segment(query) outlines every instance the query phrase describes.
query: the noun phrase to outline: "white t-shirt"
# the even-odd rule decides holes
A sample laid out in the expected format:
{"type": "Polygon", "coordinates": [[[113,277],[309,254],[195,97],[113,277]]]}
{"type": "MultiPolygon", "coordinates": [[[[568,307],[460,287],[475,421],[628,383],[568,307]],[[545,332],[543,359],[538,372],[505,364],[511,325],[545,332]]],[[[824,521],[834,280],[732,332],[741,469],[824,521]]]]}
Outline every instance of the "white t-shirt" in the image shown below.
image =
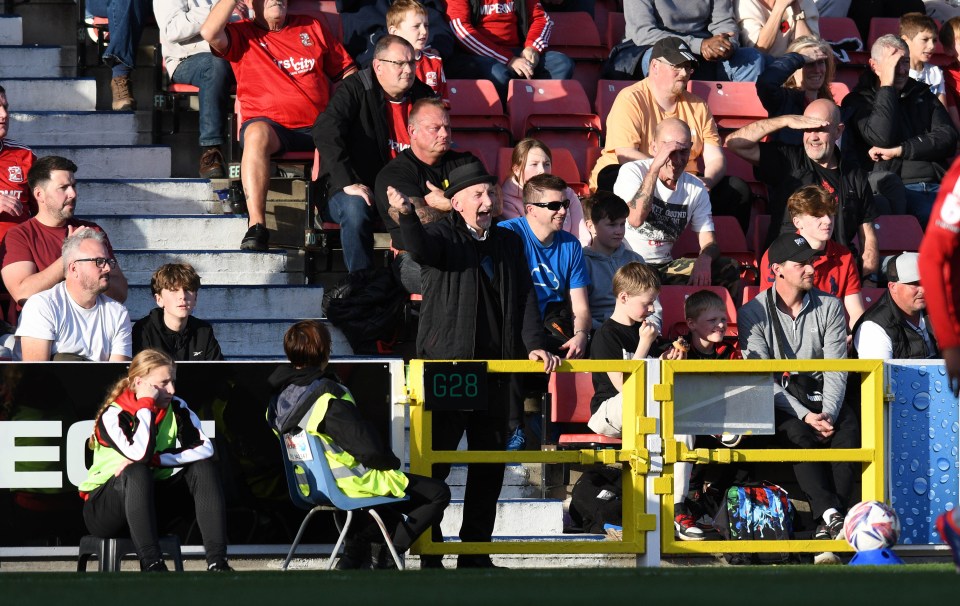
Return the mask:
{"type": "MultiPolygon", "coordinates": [[[[625,237],[626,245],[644,258],[647,263],[658,264],[672,261],[671,248],[689,222],[694,233],[713,232],[712,209],[708,193],[702,181],[688,173],[683,173],[675,190],[670,190],[658,178],[651,206],[651,210],[644,223],[638,229],[627,223],[625,237]]],[[[621,167],[614,188],[614,193],[628,202],[635,196],[650,166],[652,158],[628,163],[621,167]]]]}
{"type": "Polygon", "coordinates": [[[51,355],[58,353],[77,354],[93,361],[107,361],[112,354],[132,357],[132,331],[128,312],[124,305],[104,295],[98,296],[95,305],[90,309],[84,309],[71,298],[63,281],[50,289],[31,296],[24,305],[16,333],[18,349],[16,353],[19,360],[19,337],[28,337],[52,341],[51,355]]]}
{"type": "Polygon", "coordinates": [[[944,94],[945,90],[945,85],[943,72],[941,68],[935,65],[925,63],[922,69],[918,71],[911,69],[909,71],[909,77],[926,84],[929,86],[931,93],[938,95],[944,94]]]}

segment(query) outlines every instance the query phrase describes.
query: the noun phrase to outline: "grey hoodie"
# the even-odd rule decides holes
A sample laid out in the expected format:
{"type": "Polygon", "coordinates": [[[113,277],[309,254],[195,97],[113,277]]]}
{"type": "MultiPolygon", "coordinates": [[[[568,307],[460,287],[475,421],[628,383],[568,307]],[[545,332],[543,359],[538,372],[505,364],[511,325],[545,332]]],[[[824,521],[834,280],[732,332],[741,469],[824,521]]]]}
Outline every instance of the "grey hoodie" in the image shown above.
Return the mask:
{"type": "MultiPolygon", "coordinates": [[[[596,251],[586,246],[583,251],[590,280],[588,288],[589,303],[592,317],[592,329],[597,330],[605,320],[611,317],[615,306],[615,297],[613,293],[612,281],[614,273],[625,264],[635,261],[643,263],[645,262],[640,254],[628,249],[623,244],[610,256],[596,251]]],[[[646,320],[660,329],[662,324],[662,309],[658,300],[655,304],[655,313],[646,320]]]]}

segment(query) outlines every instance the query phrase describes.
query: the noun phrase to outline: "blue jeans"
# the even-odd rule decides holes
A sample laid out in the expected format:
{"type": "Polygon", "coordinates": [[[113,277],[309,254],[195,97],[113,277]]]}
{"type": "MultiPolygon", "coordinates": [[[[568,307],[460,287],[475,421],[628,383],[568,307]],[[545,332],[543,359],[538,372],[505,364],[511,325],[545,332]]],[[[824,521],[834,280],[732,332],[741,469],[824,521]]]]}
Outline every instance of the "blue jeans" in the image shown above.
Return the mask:
{"type": "Polygon", "coordinates": [[[199,142],[201,146],[220,146],[226,141],[225,134],[226,111],[234,78],[229,62],[210,53],[198,53],[183,60],[176,68],[171,78],[172,82],[192,85],[199,87],[199,142]]]}
{"type": "MultiPolygon", "coordinates": [[[[755,82],[764,69],[763,55],[754,48],[739,47],[729,59],[722,61],[707,61],[698,56],[699,66],[691,78],[699,80],[749,82],[755,82]]],[[[644,53],[641,61],[644,76],[649,75],[649,67],[652,51],[652,47],[644,53]]]]}
{"type": "Polygon", "coordinates": [[[344,260],[348,272],[353,272],[373,267],[373,222],[378,215],[375,205],[368,206],[362,197],[347,194],[341,191],[332,196],[327,203],[324,214],[325,218],[339,224],[344,260]]]}
{"type": "MultiPolygon", "coordinates": [[[[446,71],[450,78],[488,79],[492,81],[497,90],[502,102],[506,102],[509,80],[521,78],[518,74],[496,59],[462,52],[458,52],[445,61],[446,71]]],[[[562,80],[571,79],[574,71],[574,62],[564,54],[553,51],[546,51],[541,57],[539,62],[534,71],[534,79],[551,79],[562,80]]]]}
{"type": "Polygon", "coordinates": [[[931,213],[940,185],[937,183],[920,183],[903,184],[906,190],[907,213],[916,217],[920,223],[922,228],[926,229],[931,213]]]}
{"type": "Polygon", "coordinates": [[[128,76],[134,67],[136,52],[146,20],[152,16],[152,0],[87,0],[86,11],[95,16],[107,17],[109,21],[109,42],[103,56],[104,63],[112,67],[113,77],[128,76]]]}

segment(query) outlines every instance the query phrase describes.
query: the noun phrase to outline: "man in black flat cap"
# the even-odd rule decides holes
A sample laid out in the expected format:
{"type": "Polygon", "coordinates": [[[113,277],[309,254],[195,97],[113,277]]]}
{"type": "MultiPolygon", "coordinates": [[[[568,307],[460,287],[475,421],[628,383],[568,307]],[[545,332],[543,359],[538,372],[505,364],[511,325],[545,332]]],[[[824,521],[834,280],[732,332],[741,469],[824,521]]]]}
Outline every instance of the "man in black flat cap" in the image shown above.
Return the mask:
{"type": "MultiPolygon", "coordinates": [[[[519,235],[491,224],[499,196],[495,177],[489,175],[478,160],[454,169],[449,176],[449,185],[444,193],[455,212],[423,226],[409,198],[393,187],[386,188],[389,205],[395,209],[406,250],[421,267],[423,298],[416,352],[419,358],[449,360],[519,359],[542,360],[547,373],[559,366],[559,358],[545,351],[537,300],[525,260],[524,248],[519,235]]],[[[455,450],[465,431],[470,450],[504,451],[506,441],[508,404],[520,398],[519,383],[511,374],[490,373],[487,387],[488,401],[487,410],[433,413],[434,450],[455,450]]],[[[462,541],[491,541],[496,516],[496,508],[503,479],[504,464],[468,464],[462,524],[459,535],[462,541]]],[[[457,567],[494,567],[488,555],[460,555],[457,567]]],[[[443,479],[449,474],[449,463],[433,467],[433,477],[443,479]]],[[[422,567],[441,567],[437,556],[423,556],[422,567]]],[[[434,527],[434,541],[441,540],[439,528],[434,527]]]]}
{"type": "MultiPolygon", "coordinates": [[[[841,300],[813,287],[813,259],[821,253],[798,234],[782,234],[774,240],[768,251],[770,266],[776,278],[774,285],[743,306],[738,314],[740,348],[744,359],[816,359],[835,360],[847,358],[845,319],[841,300]]],[[[777,443],[784,448],[855,448],[859,446],[859,427],[856,413],[844,404],[846,372],[812,372],[808,373],[785,373],[775,385],[774,398],[777,443]]],[[[814,539],[836,539],[841,535],[846,508],[851,504],[856,468],[852,463],[803,462],[793,464],[797,482],[808,498],[813,515],[818,524],[814,539]]],[[[837,556],[830,551],[815,556],[815,563],[839,563],[837,556]]]]}

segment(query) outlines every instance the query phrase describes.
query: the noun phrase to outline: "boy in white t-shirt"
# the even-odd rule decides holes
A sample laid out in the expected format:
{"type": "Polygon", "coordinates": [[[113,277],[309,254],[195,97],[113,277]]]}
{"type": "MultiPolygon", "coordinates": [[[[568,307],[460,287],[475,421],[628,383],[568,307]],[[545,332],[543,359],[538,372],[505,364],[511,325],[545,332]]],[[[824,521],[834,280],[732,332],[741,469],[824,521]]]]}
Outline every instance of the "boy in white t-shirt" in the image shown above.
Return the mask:
{"type": "Polygon", "coordinates": [[[404,38],[413,46],[416,54],[416,77],[432,88],[437,95],[443,100],[445,105],[449,107],[447,88],[441,57],[435,50],[426,47],[429,36],[429,20],[427,12],[424,6],[415,0],[395,0],[386,13],[386,23],[388,33],[404,38]]]}
{"type": "Polygon", "coordinates": [[[946,98],[943,72],[940,67],[929,63],[933,54],[938,34],[936,23],[931,17],[918,13],[907,13],[900,18],[899,33],[900,38],[908,45],[910,66],[909,77],[928,85],[931,91],[946,108],[946,98]]]}

